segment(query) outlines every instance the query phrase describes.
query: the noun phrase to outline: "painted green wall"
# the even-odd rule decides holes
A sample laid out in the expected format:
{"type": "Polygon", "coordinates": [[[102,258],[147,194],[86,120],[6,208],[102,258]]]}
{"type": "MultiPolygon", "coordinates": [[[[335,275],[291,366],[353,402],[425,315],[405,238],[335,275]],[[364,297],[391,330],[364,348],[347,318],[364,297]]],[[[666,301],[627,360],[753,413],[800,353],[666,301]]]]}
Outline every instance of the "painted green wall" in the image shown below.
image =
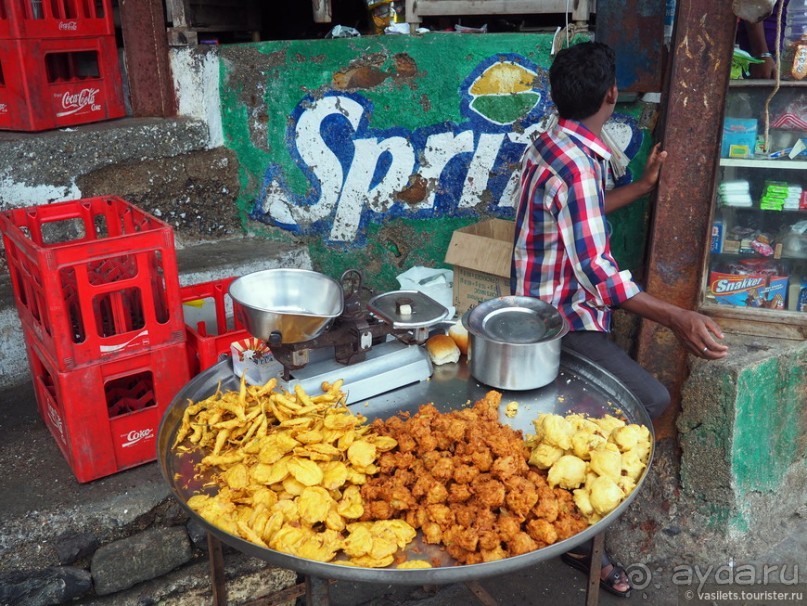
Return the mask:
{"type": "Polygon", "coordinates": [[[783,477],[794,462],[807,456],[807,447],[804,443],[804,437],[807,433],[807,419],[805,415],[805,384],[807,380],[807,367],[803,353],[801,359],[787,360],[780,358],[770,358],[755,366],[746,369],[738,376],[732,454],[732,463],[736,488],[742,495],[755,491],[774,491],[780,488],[783,477]]]}
{"type": "Polygon", "coordinates": [[[695,364],[686,383],[682,396],[682,411],[677,421],[681,451],[680,479],[683,490],[694,497],[713,528],[739,534],[770,524],[771,511],[779,511],[788,516],[803,505],[804,483],[807,477],[807,407],[807,343],[795,341],[784,341],[754,337],[730,336],[729,341],[731,355],[723,361],[695,364]]]}
{"type": "MultiPolygon", "coordinates": [[[[368,285],[381,290],[398,288],[395,276],[414,265],[443,266],[443,257],[453,230],[490,216],[513,217],[512,201],[507,202],[507,183],[515,171],[528,133],[535,130],[551,107],[546,74],[552,37],[547,34],[494,34],[484,35],[430,34],[423,36],[382,36],[347,39],[276,41],[221,47],[220,90],[225,143],[237,153],[242,190],[237,203],[247,231],[266,237],[307,242],[316,269],[335,276],[350,267],[362,268],[368,285]],[[359,143],[374,147],[389,141],[414,157],[414,167],[406,188],[398,187],[393,195],[361,191],[355,197],[344,191],[347,183],[364,176],[370,185],[364,189],[383,191],[389,155],[362,159],[359,143]],[[528,96],[509,94],[474,96],[487,69],[493,64],[511,62],[535,76],[528,96]],[[461,147],[461,140],[474,146],[456,153],[436,178],[412,179],[429,171],[429,163],[440,157],[440,145],[461,147]],[[335,109],[320,123],[303,129],[304,120],[329,101],[335,109]],[[336,180],[334,208],[315,215],[336,180]],[[341,107],[359,117],[349,124],[334,113],[341,107]],[[342,215],[349,224],[344,232],[337,231],[335,216],[342,215]],[[485,192],[473,194],[474,179],[485,181],[485,192]],[[484,146],[504,140],[496,155],[484,146]],[[518,118],[509,122],[500,117],[509,114],[518,118]]],[[[611,215],[614,254],[622,266],[641,274],[649,212],[646,200],[611,215]]],[[[640,104],[620,104],[617,118],[632,133],[627,147],[632,175],[640,172],[650,146],[650,135],[639,127],[640,104]]]]}

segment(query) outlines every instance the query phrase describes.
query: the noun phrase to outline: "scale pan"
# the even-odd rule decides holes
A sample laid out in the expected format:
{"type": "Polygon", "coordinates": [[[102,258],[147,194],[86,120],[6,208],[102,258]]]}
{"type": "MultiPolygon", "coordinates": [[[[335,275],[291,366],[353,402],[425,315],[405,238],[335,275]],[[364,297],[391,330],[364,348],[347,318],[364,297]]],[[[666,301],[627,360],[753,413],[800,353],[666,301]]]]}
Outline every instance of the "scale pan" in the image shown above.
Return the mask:
{"type": "Polygon", "coordinates": [[[344,292],[339,282],[318,272],[300,269],[268,269],[248,274],[233,281],[229,288],[236,317],[253,337],[269,342],[273,333],[279,333],[283,345],[310,341],[321,335],[335,318],[342,314],[344,306],[344,292]]]}

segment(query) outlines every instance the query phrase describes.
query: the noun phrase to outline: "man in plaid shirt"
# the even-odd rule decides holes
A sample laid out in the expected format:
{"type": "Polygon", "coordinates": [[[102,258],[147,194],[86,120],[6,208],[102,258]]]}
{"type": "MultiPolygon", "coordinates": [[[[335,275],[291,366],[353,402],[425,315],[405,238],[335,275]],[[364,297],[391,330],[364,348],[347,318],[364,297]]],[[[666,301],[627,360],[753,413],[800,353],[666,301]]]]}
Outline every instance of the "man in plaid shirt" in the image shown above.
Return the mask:
{"type": "MultiPolygon", "coordinates": [[[[616,376],[643,404],[652,418],[658,417],[671,402],[667,388],[634,361],[610,337],[612,309],[618,307],[669,327],[692,354],[714,360],[727,356],[727,347],[717,340],[724,338],[718,325],[707,316],[661,301],[643,291],[627,270],[620,270],[611,253],[605,214],[630,203],[654,190],[666,153],[654,146],[641,179],[605,193],[607,164],[612,152],[601,139],[602,127],[611,116],[618,98],[614,52],[605,43],[587,42],[559,51],[549,71],[551,94],[559,116],[558,124],[540,135],[524,153],[511,275],[513,294],[536,297],[557,308],[570,324],[570,331],[563,339],[563,347],[576,351],[616,376]]],[[[603,560],[603,587],[618,595],[629,596],[630,585],[624,571],[608,558],[603,560]]],[[[584,562],[567,556],[563,559],[573,565],[584,562]]]]}

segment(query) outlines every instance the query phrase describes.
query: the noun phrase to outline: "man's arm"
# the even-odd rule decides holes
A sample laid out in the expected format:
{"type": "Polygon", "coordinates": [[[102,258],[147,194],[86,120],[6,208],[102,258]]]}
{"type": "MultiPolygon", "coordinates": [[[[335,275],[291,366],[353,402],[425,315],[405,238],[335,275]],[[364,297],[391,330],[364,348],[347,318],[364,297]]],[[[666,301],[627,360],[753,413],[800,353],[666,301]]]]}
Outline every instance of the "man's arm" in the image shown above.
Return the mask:
{"type": "Polygon", "coordinates": [[[765,63],[755,63],[750,65],[749,69],[751,78],[760,79],[774,79],[776,76],[776,65],[772,55],[775,49],[769,49],[768,46],[765,33],[764,20],[756,23],[752,23],[747,21],[742,21],[742,24],[745,29],[748,39],[751,55],[757,58],[763,59],[765,63]]]}
{"type": "Polygon", "coordinates": [[[646,292],[642,292],[620,304],[621,308],[663,325],[672,330],[675,335],[692,354],[708,359],[720,359],[726,357],[729,348],[716,340],[725,338],[719,326],[709,317],[694,311],[684,309],[656,298],[646,292]]]}
{"type": "Polygon", "coordinates": [[[604,208],[606,214],[625,206],[639,198],[650,193],[657,185],[661,168],[667,156],[667,151],[660,151],[660,144],[656,144],[651,150],[642,176],[637,180],[626,185],[615,188],[605,194],[604,208]]]}

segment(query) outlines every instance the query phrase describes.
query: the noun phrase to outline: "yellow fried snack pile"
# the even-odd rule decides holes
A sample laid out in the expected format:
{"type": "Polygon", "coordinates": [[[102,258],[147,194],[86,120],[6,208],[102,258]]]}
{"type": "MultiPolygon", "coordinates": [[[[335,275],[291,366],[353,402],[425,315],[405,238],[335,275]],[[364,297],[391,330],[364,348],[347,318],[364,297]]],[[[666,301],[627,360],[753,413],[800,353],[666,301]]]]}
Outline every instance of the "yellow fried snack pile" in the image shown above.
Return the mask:
{"type": "Polygon", "coordinates": [[[602,418],[592,418],[578,413],[565,416],[553,414],[541,414],[533,423],[536,430],[536,435],[528,437],[527,444],[531,451],[529,462],[538,468],[548,470],[548,484],[553,487],[557,486],[573,491],[575,505],[592,525],[616,508],[634,489],[648,461],[651,449],[651,436],[648,428],[638,424],[628,424],[612,415],[606,415],[602,418]]]}
{"type": "Polygon", "coordinates": [[[248,386],[242,377],[239,391],[218,391],[206,399],[187,406],[173,446],[178,453],[200,450],[206,453],[194,470],[198,473],[209,472],[218,490],[202,489],[188,499],[187,505],[214,526],[261,546],[311,560],[332,561],[341,553],[347,557],[333,563],[366,567],[384,567],[394,563],[396,552],[413,540],[417,531],[404,521],[358,522],[365,511],[359,489],[369,475],[377,473],[376,458],[398,445],[395,439],[372,433],[363,416],[352,414],[346,406],[341,381],[323,385],[323,394],[311,397],[297,384],[293,393],[277,389],[275,378],[261,386],[248,386]]]}

